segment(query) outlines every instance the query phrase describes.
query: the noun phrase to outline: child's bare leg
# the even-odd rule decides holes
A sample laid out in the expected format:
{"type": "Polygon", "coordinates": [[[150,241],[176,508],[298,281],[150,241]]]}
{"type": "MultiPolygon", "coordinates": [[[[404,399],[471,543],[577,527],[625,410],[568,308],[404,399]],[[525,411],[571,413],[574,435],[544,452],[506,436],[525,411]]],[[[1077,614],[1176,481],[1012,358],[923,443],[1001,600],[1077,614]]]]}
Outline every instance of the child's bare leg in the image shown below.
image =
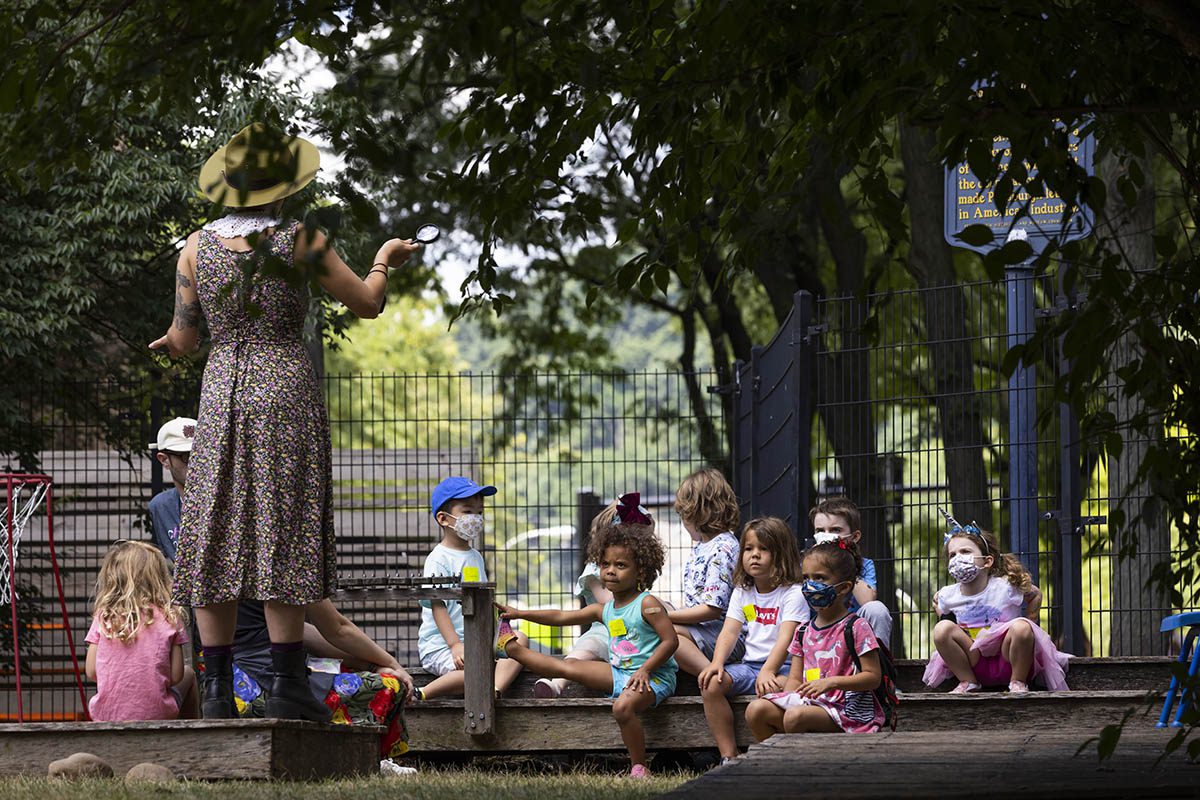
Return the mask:
{"type": "MultiPolygon", "coordinates": [[[[565,656],[563,660],[594,661],[604,660],[597,657],[595,653],[585,648],[576,648],[565,656]]],[[[559,677],[551,680],[560,693],[565,690],[567,685],[570,681],[568,679],[559,677]]]]}
{"type": "Polygon", "coordinates": [[[179,719],[196,719],[200,717],[198,695],[195,674],[191,667],[185,667],[183,679],[174,687],[179,691],[181,698],[179,719]]]}
{"type": "Polygon", "coordinates": [[[734,759],[738,754],[733,711],[727,696],[734,686],[727,673],[721,682],[711,681],[701,691],[706,719],[721,756],[734,759]]]}
{"type": "Polygon", "coordinates": [[[760,698],[751,702],[746,711],[746,720],[751,731],[757,741],[763,741],[776,733],[783,732],[783,726],[784,710],[769,700],[760,698]]]}
{"type": "MultiPolygon", "coordinates": [[[[510,686],[522,670],[524,665],[510,658],[508,659],[498,659],[496,663],[495,676],[495,687],[497,692],[502,693],[510,686]]],[[[523,646],[528,646],[528,636],[522,632],[515,632],[517,642],[523,646]]]]}
{"type": "Polygon", "coordinates": [[[645,764],[646,760],[645,733],[638,714],[653,704],[655,697],[654,691],[635,691],[625,690],[615,700],[613,706],[613,714],[620,728],[622,739],[630,755],[631,765],[645,764]]]}
{"type": "Polygon", "coordinates": [[[561,677],[584,685],[592,689],[609,692],[613,689],[611,668],[607,662],[583,661],[560,659],[534,651],[515,639],[506,644],[506,652],[510,660],[515,661],[539,675],[550,678],[561,677]]]}
{"type": "Polygon", "coordinates": [[[840,732],[841,728],[833,720],[824,709],[814,706],[794,706],[786,711],[783,716],[783,728],[786,733],[830,732],[840,732]]]}
{"type": "Polygon", "coordinates": [[[1031,624],[1026,620],[1020,620],[1026,624],[1014,624],[1009,627],[1001,646],[1001,655],[1011,666],[1011,681],[1027,682],[1033,663],[1033,654],[1035,641],[1031,624]]]}
{"type": "Polygon", "coordinates": [[[936,650],[958,680],[964,682],[979,683],[973,669],[973,663],[978,661],[978,655],[972,662],[971,655],[972,640],[969,635],[955,623],[948,620],[939,621],[932,632],[936,650]]]}
{"type": "Polygon", "coordinates": [[[465,681],[465,672],[461,670],[452,670],[433,680],[423,688],[422,693],[424,699],[432,699],[444,696],[460,696],[464,693],[465,681]]]}
{"type": "Polygon", "coordinates": [[[686,626],[675,626],[678,639],[678,647],[674,656],[681,670],[692,675],[697,675],[707,667],[710,661],[697,646],[686,626]]]}

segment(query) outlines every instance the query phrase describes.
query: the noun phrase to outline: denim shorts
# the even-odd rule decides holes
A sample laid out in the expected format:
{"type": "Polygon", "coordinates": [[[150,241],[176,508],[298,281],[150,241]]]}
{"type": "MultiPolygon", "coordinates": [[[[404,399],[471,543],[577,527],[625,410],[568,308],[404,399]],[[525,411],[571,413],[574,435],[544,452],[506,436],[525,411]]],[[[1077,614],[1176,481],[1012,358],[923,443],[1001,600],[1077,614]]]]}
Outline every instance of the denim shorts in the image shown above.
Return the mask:
{"type": "MultiPolygon", "coordinates": [[[[660,669],[651,674],[650,684],[655,696],[654,707],[674,693],[676,686],[676,669],[660,669]]],[[[636,670],[627,670],[609,665],[612,671],[613,691],[611,697],[615,699],[620,696],[630,678],[636,670]]]]}

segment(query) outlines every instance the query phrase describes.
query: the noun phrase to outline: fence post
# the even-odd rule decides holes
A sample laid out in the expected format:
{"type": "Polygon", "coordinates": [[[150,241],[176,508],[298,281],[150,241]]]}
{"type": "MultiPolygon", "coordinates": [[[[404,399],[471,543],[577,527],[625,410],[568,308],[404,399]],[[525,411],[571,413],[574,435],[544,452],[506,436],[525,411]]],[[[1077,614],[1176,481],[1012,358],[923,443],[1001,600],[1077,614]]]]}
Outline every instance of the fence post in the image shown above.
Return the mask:
{"type": "Polygon", "coordinates": [[[794,472],[796,507],[794,533],[801,547],[811,533],[807,522],[809,510],[812,506],[811,485],[812,460],[811,423],[814,405],[812,393],[815,358],[815,349],[810,331],[814,321],[815,311],[814,296],[806,290],[794,293],[792,344],[795,374],[793,411],[796,419],[797,441],[794,472]]]}
{"type": "MultiPolygon", "coordinates": [[[[1081,469],[1080,433],[1078,420],[1070,402],[1059,403],[1060,490],[1060,506],[1057,518],[1060,573],[1059,590],[1062,594],[1060,631],[1064,650],[1079,656],[1085,653],[1082,613],[1082,555],[1081,538],[1083,529],[1080,506],[1082,498],[1080,475],[1081,469]]],[[[1057,305],[1069,314],[1077,303],[1074,289],[1067,290],[1066,272],[1071,268],[1064,262],[1059,267],[1057,305]]],[[[1071,363],[1064,350],[1065,332],[1058,339],[1058,377],[1060,384],[1071,373],[1071,363]]]]}
{"type": "MultiPolygon", "coordinates": [[[[163,423],[163,400],[159,392],[155,391],[150,400],[150,437],[156,440],[158,431],[163,423]]],[[[163,468],[157,457],[157,450],[151,460],[151,498],[156,496],[164,490],[163,468]]]]}
{"type": "Polygon", "coordinates": [[[577,491],[575,524],[573,538],[573,546],[575,550],[575,575],[581,575],[587,562],[587,555],[588,537],[592,520],[604,506],[592,488],[587,487],[577,491]]]}
{"type": "MultiPolygon", "coordinates": [[[[1010,546],[1037,582],[1039,573],[1039,556],[1038,529],[1035,372],[1033,366],[1022,359],[1009,379],[1008,404],[1010,546]]],[[[1007,347],[1011,349],[1028,341],[1034,330],[1034,300],[1033,267],[1032,262],[1008,267],[1005,271],[1007,332],[1007,347]]]]}
{"type": "Polygon", "coordinates": [[[751,417],[749,450],[750,454],[751,516],[756,518],[762,514],[760,492],[762,487],[760,467],[759,447],[761,442],[760,419],[761,357],[763,349],[761,346],[754,346],[751,351],[751,386],[750,405],[751,417]]]}

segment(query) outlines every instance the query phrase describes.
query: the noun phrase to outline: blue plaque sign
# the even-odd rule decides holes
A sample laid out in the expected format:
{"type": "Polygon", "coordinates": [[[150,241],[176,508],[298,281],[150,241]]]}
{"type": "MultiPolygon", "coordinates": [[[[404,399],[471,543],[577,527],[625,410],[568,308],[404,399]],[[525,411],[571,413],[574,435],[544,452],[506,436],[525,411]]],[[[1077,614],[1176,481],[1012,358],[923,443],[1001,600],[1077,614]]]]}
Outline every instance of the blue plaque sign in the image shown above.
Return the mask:
{"type": "MultiPolygon", "coordinates": [[[[966,162],[947,169],[945,181],[944,237],[950,245],[986,253],[1001,246],[1010,238],[1026,239],[1036,254],[1053,238],[1063,242],[1084,238],[1090,234],[1093,227],[1093,213],[1088,207],[1068,209],[1066,202],[1053,192],[1031,198],[1027,190],[1017,185],[1006,209],[1000,209],[995,205],[993,189],[983,186],[966,162]],[[969,226],[981,224],[993,229],[994,239],[988,244],[977,246],[962,241],[957,235],[969,226]],[[1028,213],[1017,218],[1018,212],[1027,205],[1028,213]]],[[[1091,134],[1081,137],[1077,128],[1070,132],[1068,144],[1071,155],[1089,175],[1094,174],[1095,137],[1091,134]]],[[[1002,165],[1007,165],[1010,157],[1009,142],[1003,137],[996,137],[992,145],[993,157],[1000,155],[1002,165]]],[[[1036,174],[1036,169],[1031,166],[1028,171],[1031,180],[1036,174]]]]}

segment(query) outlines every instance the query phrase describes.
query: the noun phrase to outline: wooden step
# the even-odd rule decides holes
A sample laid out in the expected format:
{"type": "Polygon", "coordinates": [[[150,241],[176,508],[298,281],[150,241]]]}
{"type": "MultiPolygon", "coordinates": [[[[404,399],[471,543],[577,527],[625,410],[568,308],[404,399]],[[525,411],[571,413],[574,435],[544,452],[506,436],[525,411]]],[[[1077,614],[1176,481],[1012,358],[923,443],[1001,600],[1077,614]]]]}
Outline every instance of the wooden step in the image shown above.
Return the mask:
{"type": "Polygon", "coordinates": [[[79,751],[93,753],[108,762],[119,777],[136,764],[149,761],[169,765],[178,776],[194,780],[283,779],[313,780],[378,774],[381,727],[322,724],[301,721],[265,720],[200,720],[124,723],[46,723],[0,724],[0,777],[44,776],[50,762],[79,751]]]}
{"type": "MultiPolygon", "coordinates": [[[[418,704],[407,711],[411,747],[417,752],[481,751],[619,750],[624,747],[611,711],[611,699],[595,698],[523,699],[501,699],[497,701],[494,737],[470,736],[463,731],[463,701],[438,699],[418,704]]],[[[1143,711],[1150,707],[1150,696],[1142,691],[1112,690],[1084,692],[1035,692],[1025,695],[998,693],[959,695],[925,693],[907,694],[901,698],[900,729],[905,732],[961,730],[1062,730],[1098,732],[1106,724],[1120,722],[1127,710],[1143,711]]],[[[648,746],[653,749],[689,749],[713,746],[699,696],[674,696],[642,715],[648,746]]],[[[745,707],[755,698],[747,696],[732,698],[739,745],[748,746],[754,741],[744,722],[745,707]]]]}
{"type": "MultiPolygon", "coordinates": [[[[1165,690],[1171,678],[1170,666],[1176,660],[1168,657],[1124,657],[1120,658],[1074,658],[1067,674],[1068,683],[1072,690],[1096,691],[1111,690],[1165,690]]],[[[900,660],[897,664],[900,690],[910,693],[931,692],[944,692],[953,686],[950,681],[934,690],[920,682],[926,665],[924,660],[900,660]]],[[[505,695],[514,698],[532,697],[532,687],[538,676],[525,670],[505,695]]],[[[694,677],[680,671],[678,675],[676,695],[699,695],[699,690],[694,677]]],[[[563,696],[570,697],[600,696],[576,684],[570,684],[563,696]]],[[[418,667],[409,667],[417,686],[423,686],[434,677],[418,667]]]]}
{"type": "Polygon", "coordinates": [[[1099,763],[1094,745],[1078,752],[1095,731],[1007,730],[884,733],[855,737],[851,746],[843,737],[806,734],[779,735],[751,747],[745,755],[727,766],[710,771],[661,797],[671,800],[770,799],[793,796],[801,786],[806,797],[867,798],[1019,798],[1196,797],[1200,792],[1200,762],[1189,762],[1183,747],[1156,766],[1172,733],[1142,726],[1127,728],[1111,758],[1099,763]]]}

